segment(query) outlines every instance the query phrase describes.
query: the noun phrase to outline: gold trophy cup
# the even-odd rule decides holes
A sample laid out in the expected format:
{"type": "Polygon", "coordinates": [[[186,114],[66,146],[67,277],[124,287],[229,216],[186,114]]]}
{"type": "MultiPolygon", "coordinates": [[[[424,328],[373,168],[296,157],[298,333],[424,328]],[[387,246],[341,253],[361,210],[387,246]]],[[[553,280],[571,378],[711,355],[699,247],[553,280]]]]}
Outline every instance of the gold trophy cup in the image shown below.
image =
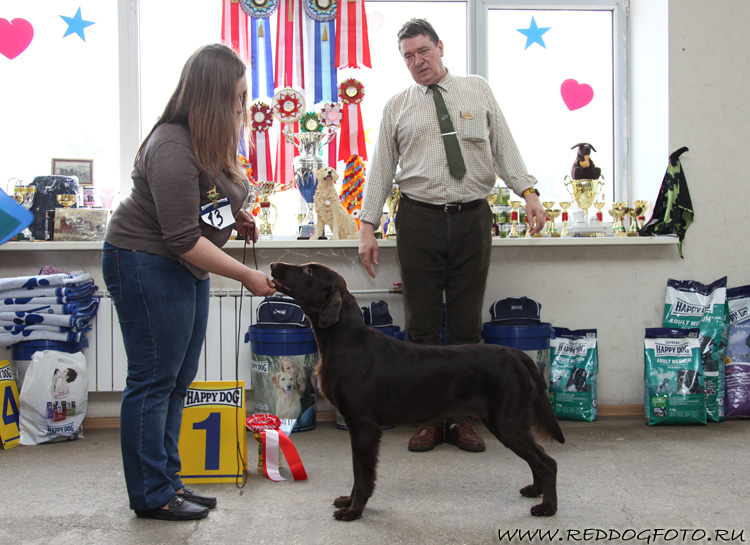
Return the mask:
{"type": "Polygon", "coordinates": [[[548,233],[550,237],[559,237],[561,236],[556,227],[555,223],[555,219],[563,212],[559,209],[552,209],[547,211],[548,221],[549,221],[548,226],[548,233]]]}
{"type": "Polygon", "coordinates": [[[561,236],[568,236],[569,234],[568,228],[569,214],[567,210],[572,205],[572,201],[561,201],[559,204],[562,210],[562,222],[563,224],[562,229],[561,236]]]}
{"type": "Polygon", "coordinates": [[[637,219],[641,212],[641,208],[637,206],[629,207],[627,212],[630,217],[630,226],[627,232],[627,236],[631,237],[638,236],[638,230],[637,219]]]}
{"type": "Polygon", "coordinates": [[[555,203],[554,201],[543,201],[542,204],[544,207],[546,212],[547,218],[545,225],[544,233],[549,236],[550,232],[550,212],[555,203]]]}
{"type": "Polygon", "coordinates": [[[588,210],[595,201],[597,196],[603,185],[603,176],[596,180],[590,179],[571,179],[566,175],[564,180],[564,184],[569,193],[581,210],[584,210],[584,220],[588,225],[588,210]]]}
{"type": "Polygon", "coordinates": [[[75,204],[77,200],[77,195],[73,194],[57,194],[56,197],[57,202],[64,207],[68,208],[75,204]]]}
{"type": "Polygon", "coordinates": [[[389,196],[387,197],[386,202],[389,212],[389,220],[385,235],[385,239],[396,239],[397,237],[395,222],[396,213],[397,213],[400,196],[400,192],[398,187],[394,186],[389,196]]]}
{"type": "Polygon", "coordinates": [[[276,222],[278,216],[278,212],[274,204],[269,201],[270,197],[281,187],[275,181],[259,181],[258,185],[260,208],[260,214],[261,222],[259,228],[261,238],[269,238],[272,234],[272,229],[276,222]],[[271,214],[271,209],[274,212],[271,214]]]}
{"type": "Polygon", "coordinates": [[[614,236],[619,237],[627,236],[626,229],[623,224],[622,218],[628,213],[629,208],[627,202],[614,202],[612,208],[609,210],[609,214],[614,218],[614,223],[612,231],[614,236]]]}

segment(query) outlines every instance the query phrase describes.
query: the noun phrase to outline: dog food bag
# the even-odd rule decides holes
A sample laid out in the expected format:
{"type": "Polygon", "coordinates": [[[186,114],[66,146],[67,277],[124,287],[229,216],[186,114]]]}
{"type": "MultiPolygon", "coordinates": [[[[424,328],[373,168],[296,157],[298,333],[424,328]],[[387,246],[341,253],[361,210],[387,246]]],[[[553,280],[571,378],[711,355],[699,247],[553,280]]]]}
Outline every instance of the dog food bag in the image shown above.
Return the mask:
{"type": "Polygon", "coordinates": [[[554,327],[550,345],[550,381],[549,396],[556,415],[559,419],[593,421],[597,419],[597,401],[596,378],[598,371],[597,329],[570,330],[565,328],[554,327]]]}
{"type": "Polygon", "coordinates": [[[71,354],[53,350],[43,350],[34,353],[25,377],[19,400],[20,440],[21,445],[34,445],[45,443],[72,440],[82,437],[82,425],[87,409],[88,379],[85,357],[81,352],[71,354]]]}
{"type": "Polygon", "coordinates": [[[668,280],[663,324],[664,328],[699,328],[708,420],[718,422],[724,420],[725,376],[725,357],[729,325],[729,316],[726,291],[727,278],[723,277],[710,284],[705,285],[695,281],[668,280]]]}
{"type": "Polygon", "coordinates": [[[750,418],[750,285],[727,289],[727,300],[730,324],[726,355],[725,414],[726,418],[750,418]]]}
{"type": "Polygon", "coordinates": [[[668,328],[647,328],[645,332],[644,349],[645,370],[644,374],[645,390],[645,416],[649,425],[693,424],[706,424],[707,417],[699,328],[686,329],[668,328]]]}

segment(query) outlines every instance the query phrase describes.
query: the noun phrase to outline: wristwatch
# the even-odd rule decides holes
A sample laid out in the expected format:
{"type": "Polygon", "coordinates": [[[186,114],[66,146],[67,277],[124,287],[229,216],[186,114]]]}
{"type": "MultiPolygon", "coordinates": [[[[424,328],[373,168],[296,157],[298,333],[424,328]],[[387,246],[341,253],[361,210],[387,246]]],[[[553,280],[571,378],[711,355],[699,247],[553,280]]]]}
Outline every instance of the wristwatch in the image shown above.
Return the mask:
{"type": "Polygon", "coordinates": [[[529,188],[525,190],[524,190],[522,194],[522,197],[525,199],[530,193],[534,193],[538,196],[540,195],[538,190],[534,188],[529,188]]]}

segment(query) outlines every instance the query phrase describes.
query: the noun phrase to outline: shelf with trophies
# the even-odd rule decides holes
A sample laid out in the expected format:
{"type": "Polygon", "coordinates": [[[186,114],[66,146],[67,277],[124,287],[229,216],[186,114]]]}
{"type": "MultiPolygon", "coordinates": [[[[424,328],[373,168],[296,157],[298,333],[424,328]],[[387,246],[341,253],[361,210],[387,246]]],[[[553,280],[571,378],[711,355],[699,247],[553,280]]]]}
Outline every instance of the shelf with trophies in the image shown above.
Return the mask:
{"type": "Polygon", "coordinates": [[[646,220],[645,214],[648,209],[648,200],[635,200],[632,206],[626,202],[613,202],[608,212],[613,221],[604,222],[604,210],[607,204],[603,190],[605,181],[600,168],[596,167],[591,157],[591,152],[596,150],[590,143],[579,143],[570,149],[577,149],[577,156],[570,174],[564,177],[563,184],[569,195],[571,200],[559,201],[543,200],[542,204],[545,208],[548,219],[543,230],[532,237],[528,237],[525,213],[522,200],[511,200],[511,190],[505,187],[494,187],[488,198],[495,217],[493,228],[493,237],[515,239],[532,238],[568,239],[573,238],[600,238],[609,237],[622,238],[637,237],[646,220]],[[592,206],[596,209],[595,214],[588,214],[592,206]],[[569,211],[575,203],[578,210],[569,211]],[[562,224],[558,227],[557,222],[559,217],[562,224]]]}

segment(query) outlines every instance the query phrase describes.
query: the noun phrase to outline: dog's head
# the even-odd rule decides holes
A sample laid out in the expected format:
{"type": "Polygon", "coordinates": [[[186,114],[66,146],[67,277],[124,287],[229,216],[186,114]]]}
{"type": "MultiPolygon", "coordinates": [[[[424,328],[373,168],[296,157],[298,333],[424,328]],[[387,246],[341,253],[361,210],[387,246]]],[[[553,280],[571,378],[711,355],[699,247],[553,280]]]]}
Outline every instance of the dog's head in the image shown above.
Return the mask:
{"type": "Polygon", "coordinates": [[[335,169],[329,166],[327,166],[315,171],[314,176],[318,184],[325,183],[332,185],[339,179],[339,175],[335,169]]]}
{"type": "Polygon", "coordinates": [[[295,378],[291,373],[285,372],[280,372],[272,375],[271,380],[275,387],[279,389],[285,394],[289,394],[296,389],[295,378]]]}
{"type": "Polygon", "coordinates": [[[302,265],[298,265],[283,263],[271,263],[271,275],[277,291],[290,296],[299,304],[305,314],[313,324],[321,328],[329,327],[338,321],[342,306],[344,296],[348,295],[345,279],[331,269],[319,263],[310,263],[302,265]]]}
{"type": "Polygon", "coordinates": [[[590,156],[592,151],[596,151],[593,145],[586,143],[581,143],[574,145],[571,149],[578,148],[577,159],[578,160],[585,158],[586,156],[590,156]]]}

